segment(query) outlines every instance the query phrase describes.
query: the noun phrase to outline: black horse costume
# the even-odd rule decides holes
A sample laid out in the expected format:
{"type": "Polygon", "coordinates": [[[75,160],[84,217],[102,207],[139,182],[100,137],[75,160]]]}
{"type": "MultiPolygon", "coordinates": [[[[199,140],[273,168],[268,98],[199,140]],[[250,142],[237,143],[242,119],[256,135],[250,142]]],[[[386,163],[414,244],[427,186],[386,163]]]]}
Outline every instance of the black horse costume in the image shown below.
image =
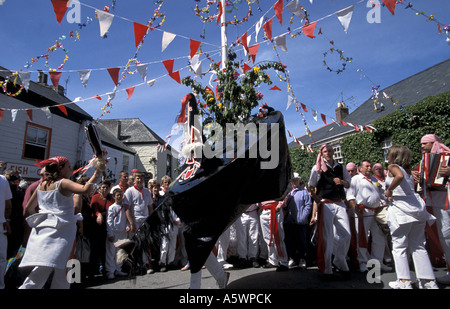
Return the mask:
{"type": "MultiPolygon", "coordinates": [[[[270,109],[265,116],[255,119],[255,123],[261,126],[267,126],[266,136],[258,136],[258,145],[263,139],[267,140],[267,149],[271,149],[271,124],[278,124],[278,130],[276,140],[279,144],[278,163],[274,169],[261,169],[261,163],[265,161],[259,154],[253,159],[249,154],[250,148],[246,142],[246,155],[238,158],[216,157],[212,158],[188,159],[182,169],[182,176],[173,181],[165,195],[164,200],[138,229],[132,239],[136,243],[130,257],[135,267],[142,268],[142,252],[150,251],[153,265],[159,265],[161,237],[164,233],[166,228],[171,225],[170,219],[170,209],[174,211],[183,223],[186,250],[192,273],[200,271],[220,236],[251,204],[269,200],[282,200],[287,193],[288,184],[292,174],[288,148],[285,133],[284,121],[281,113],[270,109]]],[[[188,105],[182,108],[182,118],[187,115],[189,127],[193,126],[193,118],[197,111],[197,103],[193,94],[186,95],[188,105]]]]}

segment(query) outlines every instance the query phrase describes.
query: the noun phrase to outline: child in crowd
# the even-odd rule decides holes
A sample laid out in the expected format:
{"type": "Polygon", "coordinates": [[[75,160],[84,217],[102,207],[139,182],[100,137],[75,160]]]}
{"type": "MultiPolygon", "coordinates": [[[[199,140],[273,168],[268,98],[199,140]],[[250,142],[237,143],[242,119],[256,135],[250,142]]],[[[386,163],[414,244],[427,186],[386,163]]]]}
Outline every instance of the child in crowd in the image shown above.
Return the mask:
{"type": "Polygon", "coordinates": [[[124,205],[122,204],[124,196],[122,191],[119,187],[113,191],[115,203],[108,208],[107,213],[107,229],[106,252],[106,261],[105,265],[107,277],[109,279],[114,279],[115,275],[122,276],[128,275],[121,271],[121,263],[117,263],[117,254],[118,248],[113,244],[120,240],[127,239],[127,234],[130,229],[127,225],[127,222],[124,205]]]}

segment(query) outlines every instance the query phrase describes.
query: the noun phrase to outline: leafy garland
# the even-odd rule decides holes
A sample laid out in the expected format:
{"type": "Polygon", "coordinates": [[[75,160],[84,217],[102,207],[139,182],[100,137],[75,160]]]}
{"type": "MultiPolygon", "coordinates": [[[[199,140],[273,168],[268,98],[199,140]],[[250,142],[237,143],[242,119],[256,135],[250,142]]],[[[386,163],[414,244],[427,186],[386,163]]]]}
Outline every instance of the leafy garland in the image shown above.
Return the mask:
{"type": "Polygon", "coordinates": [[[182,83],[192,88],[194,93],[202,98],[205,103],[199,102],[199,108],[201,115],[205,115],[225,128],[227,123],[246,123],[259,116],[256,114],[252,115],[252,110],[258,106],[263,98],[263,94],[256,88],[262,84],[272,85],[271,77],[264,71],[268,69],[273,69],[280,72],[285,72],[285,67],[279,62],[266,62],[255,66],[242,74],[237,71],[240,70],[239,62],[234,62],[237,54],[233,53],[228,56],[228,60],[224,69],[220,69],[219,64],[215,63],[214,68],[217,73],[217,86],[214,92],[209,86],[203,86],[190,77],[183,78],[182,83]]]}
{"type": "Polygon", "coordinates": [[[342,73],[346,68],[347,63],[351,63],[353,58],[349,57],[345,57],[343,51],[339,49],[334,47],[334,42],[330,40],[330,44],[333,45],[328,51],[324,52],[324,58],[323,63],[327,70],[331,72],[335,72],[338,74],[342,73]],[[339,55],[339,59],[343,62],[341,64],[341,68],[334,69],[329,66],[326,61],[326,58],[329,51],[331,54],[336,51],[339,55]]]}
{"type": "Polygon", "coordinates": [[[12,73],[12,76],[7,76],[4,81],[0,81],[0,87],[3,91],[3,93],[11,97],[13,97],[17,96],[21,93],[24,88],[24,86],[25,85],[21,84],[18,90],[14,93],[7,90],[7,84],[11,82],[11,77],[14,77],[14,79],[12,82],[14,87],[16,87],[17,80],[18,76],[18,73],[12,73]]]}

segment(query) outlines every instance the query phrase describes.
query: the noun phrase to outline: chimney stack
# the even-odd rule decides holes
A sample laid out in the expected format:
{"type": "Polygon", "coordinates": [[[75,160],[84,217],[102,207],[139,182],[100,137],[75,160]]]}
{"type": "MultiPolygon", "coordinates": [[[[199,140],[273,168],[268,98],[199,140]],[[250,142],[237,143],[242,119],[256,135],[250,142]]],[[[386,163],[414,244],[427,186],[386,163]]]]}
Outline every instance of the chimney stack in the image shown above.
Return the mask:
{"type": "Polygon", "coordinates": [[[344,102],[342,101],[343,102],[338,102],[338,106],[336,110],[335,109],[336,115],[336,120],[339,122],[345,118],[349,115],[349,109],[346,107],[344,102]]]}
{"type": "Polygon", "coordinates": [[[45,86],[47,85],[47,81],[48,75],[43,72],[42,70],[38,70],[38,83],[45,86]]]}

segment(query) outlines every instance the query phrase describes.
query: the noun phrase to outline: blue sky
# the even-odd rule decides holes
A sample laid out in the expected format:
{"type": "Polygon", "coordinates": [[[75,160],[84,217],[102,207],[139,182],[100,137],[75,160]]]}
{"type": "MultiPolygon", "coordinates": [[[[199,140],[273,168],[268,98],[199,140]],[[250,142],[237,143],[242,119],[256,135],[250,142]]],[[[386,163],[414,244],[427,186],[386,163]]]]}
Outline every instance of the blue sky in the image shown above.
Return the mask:
{"type": "MultiPolygon", "coordinates": [[[[448,58],[450,54],[450,47],[447,43],[445,32],[438,33],[437,20],[444,25],[450,25],[450,2],[446,0],[427,0],[405,1],[396,7],[395,16],[384,7],[380,7],[380,23],[368,23],[367,16],[372,8],[366,6],[369,1],[341,0],[300,0],[307,11],[311,22],[318,21],[315,32],[316,38],[312,39],[302,34],[294,38],[287,36],[287,52],[277,49],[282,62],[286,65],[289,72],[291,86],[297,100],[308,107],[309,113],[296,112],[294,104],[286,111],[288,99],[287,83],[279,81],[274,72],[268,72],[281,91],[263,89],[264,98],[262,103],[266,103],[283,112],[288,130],[297,137],[305,134],[305,122],[311,131],[325,125],[319,117],[316,122],[311,114],[311,108],[327,116],[328,122],[334,116],[338,101],[343,98],[351,112],[370,97],[373,83],[385,88],[448,58]],[[331,47],[330,40],[352,60],[342,73],[329,72],[323,64],[324,54],[331,47]],[[335,13],[356,3],[348,31],[345,33],[335,13]],[[410,8],[405,8],[407,3],[411,3],[414,9],[427,15],[418,15],[410,8]],[[433,15],[435,20],[427,22],[427,16],[433,15]],[[317,35],[320,28],[324,35],[317,35]]],[[[58,25],[50,0],[4,0],[0,8],[0,39],[2,46],[0,65],[12,71],[23,69],[32,72],[31,79],[37,81],[37,70],[49,71],[43,58],[27,68],[23,67],[33,59],[45,53],[62,35],[67,36],[63,43],[69,57],[63,68],[60,84],[67,87],[67,97],[72,100],[80,96],[85,100],[77,104],[95,118],[99,118],[108,96],[103,96],[101,101],[89,98],[97,94],[102,95],[113,91],[114,85],[106,69],[112,67],[124,67],[137,51],[134,42],[133,21],[146,24],[157,6],[154,1],[134,0],[81,0],[81,23],[92,17],[91,23],[81,28],[75,23],[70,23],[66,15],[58,25]],[[110,6],[110,12],[115,16],[106,38],[100,37],[98,21],[95,17],[94,8],[102,9],[106,5],[110,6]],[[86,88],[82,87],[77,70],[93,69],[86,88]],[[69,37],[70,31],[79,32],[79,41],[69,37]]],[[[142,85],[143,81],[139,74],[129,74],[120,84],[110,112],[102,119],[129,118],[139,118],[164,139],[169,134],[181,105],[181,98],[191,90],[177,83],[169,77],[161,61],[175,58],[174,71],[180,69],[181,78],[195,75],[188,70],[189,38],[203,42],[202,51],[210,53],[215,61],[220,61],[220,30],[216,23],[204,23],[194,14],[195,0],[165,0],[161,8],[166,17],[164,24],[156,30],[149,32],[137,54],[137,60],[148,65],[147,80],[156,79],[154,86],[142,85]],[[161,53],[161,45],[163,30],[177,35],[173,42],[161,53]],[[125,89],[137,85],[129,101],[125,89]]],[[[229,25],[227,29],[229,44],[246,32],[254,33],[254,25],[264,14],[267,19],[273,17],[273,37],[286,32],[292,15],[287,9],[283,9],[283,26],[279,24],[272,7],[276,0],[262,0],[252,6],[253,15],[248,22],[237,25],[229,25]]],[[[278,60],[272,45],[263,39],[263,29],[258,36],[259,50],[255,61],[278,60]]],[[[57,68],[63,61],[65,54],[61,49],[49,54],[49,68],[57,68]]],[[[235,16],[240,19],[246,15],[249,6],[243,0],[237,9],[227,15],[229,20],[235,16]]],[[[335,54],[328,54],[325,59],[331,67],[337,68],[342,65],[335,54]]],[[[235,49],[240,60],[247,60],[240,46],[235,49]]],[[[296,16],[290,28],[295,29],[303,25],[296,16]]],[[[199,80],[207,86],[210,74],[199,80]]],[[[205,72],[209,66],[209,61],[204,60],[202,66],[205,72]]],[[[204,6],[207,0],[200,0],[199,5],[204,6]]],[[[255,44],[254,34],[250,45],[255,44]]]]}

